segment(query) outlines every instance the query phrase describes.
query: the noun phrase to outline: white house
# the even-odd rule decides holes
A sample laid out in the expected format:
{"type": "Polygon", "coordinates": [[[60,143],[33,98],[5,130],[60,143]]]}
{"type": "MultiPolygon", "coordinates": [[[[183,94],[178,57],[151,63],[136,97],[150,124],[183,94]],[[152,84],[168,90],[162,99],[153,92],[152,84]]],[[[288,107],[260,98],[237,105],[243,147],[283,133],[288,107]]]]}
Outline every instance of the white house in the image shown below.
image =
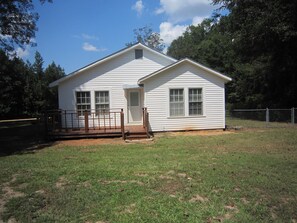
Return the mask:
{"type": "Polygon", "coordinates": [[[95,115],[105,110],[117,110],[124,109],[124,125],[133,125],[142,124],[143,116],[142,108],[146,107],[149,114],[149,123],[150,131],[196,130],[201,129],[221,129],[225,128],[225,95],[224,84],[232,79],[224,75],[189,59],[176,60],[152,49],[140,43],[137,43],[86,66],[50,84],[51,87],[58,86],[59,98],[59,108],[63,110],[68,110],[75,111],[77,116],[82,116],[84,111],[96,111],[95,115]]]}

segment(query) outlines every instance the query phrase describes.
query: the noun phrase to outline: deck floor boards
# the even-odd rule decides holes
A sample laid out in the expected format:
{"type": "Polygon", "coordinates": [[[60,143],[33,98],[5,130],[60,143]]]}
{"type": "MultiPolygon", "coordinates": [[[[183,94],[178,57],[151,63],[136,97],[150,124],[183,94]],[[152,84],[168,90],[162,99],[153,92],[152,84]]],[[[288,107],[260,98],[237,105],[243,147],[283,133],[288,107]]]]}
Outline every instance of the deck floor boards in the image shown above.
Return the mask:
{"type": "MultiPolygon", "coordinates": [[[[56,138],[63,138],[67,139],[72,138],[86,138],[90,137],[94,138],[105,137],[119,137],[122,135],[121,128],[111,129],[113,128],[97,129],[91,128],[86,132],[84,128],[80,128],[82,129],[56,129],[56,130],[49,133],[49,137],[56,138]]],[[[145,134],[145,128],[141,125],[129,125],[125,126],[125,134],[145,134]]]]}

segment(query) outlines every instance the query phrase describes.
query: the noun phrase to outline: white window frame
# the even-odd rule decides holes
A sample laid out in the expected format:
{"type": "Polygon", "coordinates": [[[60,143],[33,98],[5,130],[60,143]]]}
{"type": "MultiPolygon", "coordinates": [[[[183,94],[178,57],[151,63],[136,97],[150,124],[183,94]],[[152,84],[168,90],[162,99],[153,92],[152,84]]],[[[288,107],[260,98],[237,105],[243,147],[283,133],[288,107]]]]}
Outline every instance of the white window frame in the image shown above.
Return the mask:
{"type": "Polygon", "coordinates": [[[186,86],[182,85],[174,86],[168,86],[167,103],[167,117],[168,119],[183,118],[204,118],[206,117],[205,100],[205,88],[203,84],[201,85],[192,85],[186,86]],[[182,116],[171,116],[170,109],[170,90],[172,90],[173,89],[183,89],[184,95],[184,115],[182,116]],[[201,95],[202,107],[202,114],[192,115],[190,115],[189,97],[189,93],[190,89],[201,89],[202,93],[201,91],[202,97],[201,95]]]}
{"type": "Polygon", "coordinates": [[[84,111],[86,111],[86,109],[89,113],[90,115],[91,111],[91,92],[89,91],[75,91],[76,108],[77,115],[80,116],[84,116],[84,111]],[[82,102],[82,98],[87,99],[87,97],[79,97],[81,98],[80,103],[78,99],[78,94],[80,94],[81,93],[88,93],[89,95],[89,102],[82,102]],[[89,106],[89,108],[85,109],[81,109],[77,108],[80,106],[89,106]]]}
{"type": "MultiPolygon", "coordinates": [[[[94,93],[94,97],[95,113],[97,117],[98,115],[98,111],[101,109],[97,109],[97,105],[108,105],[108,109],[105,111],[109,112],[110,110],[110,91],[108,90],[102,90],[98,91],[95,91],[94,93]],[[97,98],[96,94],[99,93],[99,99],[100,97],[100,93],[103,92],[107,92],[108,94],[108,104],[105,100],[105,102],[97,102],[97,98]]],[[[102,112],[99,112],[99,116],[103,116],[102,112]]]]}
{"type": "Polygon", "coordinates": [[[174,88],[169,88],[169,116],[172,117],[184,117],[185,115],[185,89],[181,87],[180,88],[178,87],[174,88]],[[171,106],[173,103],[177,104],[181,103],[180,104],[182,103],[183,105],[183,114],[177,115],[171,115],[171,106]],[[183,100],[182,102],[180,101],[175,102],[171,102],[171,91],[175,91],[173,90],[182,90],[183,92],[182,91],[183,100]]]}
{"type": "Polygon", "coordinates": [[[188,90],[188,115],[191,116],[199,116],[203,115],[203,103],[204,105],[203,100],[203,88],[199,87],[201,88],[197,87],[189,87],[188,90]],[[190,103],[198,103],[198,105],[201,104],[201,113],[197,114],[190,114],[190,103]],[[195,101],[190,101],[190,90],[201,90],[201,94],[200,99],[199,101],[199,95],[198,93],[197,100],[195,101]]]}

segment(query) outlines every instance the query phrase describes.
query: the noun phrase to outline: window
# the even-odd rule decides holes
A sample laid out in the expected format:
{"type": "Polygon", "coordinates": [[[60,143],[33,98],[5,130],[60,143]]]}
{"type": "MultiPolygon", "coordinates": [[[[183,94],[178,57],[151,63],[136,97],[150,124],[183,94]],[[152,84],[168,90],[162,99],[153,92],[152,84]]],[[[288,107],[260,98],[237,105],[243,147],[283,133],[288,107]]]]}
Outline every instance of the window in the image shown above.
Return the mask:
{"type": "Polygon", "coordinates": [[[202,96],[202,89],[200,88],[190,88],[189,91],[189,114],[190,116],[201,115],[203,114],[202,103],[203,103],[202,96]]]}
{"type": "Polygon", "coordinates": [[[130,92],[130,106],[139,106],[139,92],[130,92]]]}
{"type": "Polygon", "coordinates": [[[76,96],[77,110],[78,115],[80,116],[84,115],[84,111],[88,111],[90,114],[91,109],[90,96],[90,92],[76,92],[76,96]]]}
{"type": "Polygon", "coordinates": [[[184,116],[184,90],[182,89],[170,89],[170,116],[184,116]]]}
{"type": "Polygon", "coordinates": [[[143,57],[143,50],[141,49],[135,49],[135,59],[142,59],[143,57]]]}
{"type": "Polygon", "coordinates": [[[96,91],[95,94],[95,105],[96,113],[97,115],[102,114],[106,113],[104,112],[109,112],[110,107],[109,106],[109,92],[107,91],[96,91]]]}

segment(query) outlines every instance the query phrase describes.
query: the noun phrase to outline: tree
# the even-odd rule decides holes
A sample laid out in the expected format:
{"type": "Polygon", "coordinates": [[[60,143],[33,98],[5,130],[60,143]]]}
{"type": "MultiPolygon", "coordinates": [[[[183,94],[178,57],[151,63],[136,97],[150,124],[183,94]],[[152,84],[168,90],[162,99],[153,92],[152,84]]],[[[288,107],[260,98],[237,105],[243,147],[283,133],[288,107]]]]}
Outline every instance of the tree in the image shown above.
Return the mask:
{"type": "Polygon", "coordinates": [[[229,10],[229,14],[225,15],[219,15],[220,19],[214,18],[208,21],[204,20],[199,26],[192,26],[180,37],[176,40],[174,40],[168,50],[168,55],[179,58],[189,57],[199,62],[215,69],[232,77],[233,81],[227,84],[227,101],[235,107],[245,108],[284,107],[296,107],[297,103],[296,97],[297,93],[296,63],[297,59],[296,53],[297,49],[297,14],[295,13],[297,9],[297,2],[277,0],[269,1],[258,0],[250,1],[224,0],[214,0],[214,3],[222,5],[229,10]]]}
{"type": "Polygon", "coordinates": [[[33,97],[34,107],[34,111],[38,114],[42,113],[45,110],[46,106],[46,101],[45,94],[47,86],[46,86],[45,82],[43,66],[44,61],[41,55],[38,51],[36,51],[35,56],[35,60],[32,66],[31,67],[32,72],[31,77],[33,80],[31,88],[33,97]]]}
{"type": "Polygon", "coordinates": [[[188,27],[186,31],[169,46],[167,54],[175,58],[179,59],[187,57],[199,62],[216,70],[223,72],[230,71],[230,57],[232,57],[232,39],[225,33],[221,29],[215,22],[213,19],[204,19],[202,23],[196,26],[192,26],[188,27]]]}
{"type": "Polygon", "coordinates": [[[130,46],[138,42],[142,43],[158,51],[162,52],[165,47],[159,33],[153,32],[152,28],[148,26],[146,26],[136,29],[134,29],[134,36],[135,40],[132,42],[126,44],[126,46],[130,46]]]}
{"type": "Polygon", "coordinates": [[[24,116],[34,116],[42,114],[47,109],[58,109],[58,99],[57,88],[49,88],[49,83],[50,83],[66,75],[64,70],[53,62],[43,71],[43,60],[41,54],[36,51],[34,64],[26,63],[17,57],[11,58],[2,50],[0,48],[0,118],[18,118],[24,116]]]}
{"type": "Polygon", "coordinates": [[[45,70],[44,73],[46,88],[45,99],[46,97],[46,108],[47,110],[54,109],[58,109],[58,89],[57,87],[49,88],[48,85],[52,82],[61,78],[65,76],[65,74],[64,69],[52,62],[45,70]]]}
{"type": "Polygon", "coordinates": [[[35,75],[38,80],[42,80],[44,77],[43,65],[44,61],[41,55],[37,50],[35,53],[35,60],[32,66],[33,71],[35,75]]]}
{"type": "Polygon", "coordinates": [[[223,0],[216,0],[213,2],[221,4],[230,11],[229,18],[230,22],[229,31],[233,36],[235,53],[241,65],[237,69],[238,73],[242,73],[241,76],[245,79],[249,76],[249,80],[243,81],[245,88],[249,94],[241,98],[241,102],[248,103],[248,99],[262,98],[259,100],[255,100],[254,106],[261,105],[262,107],[267,106],[277,106],[284,107],[297,105],[296,95],[297,84],[296,71],[297,67],[296,63],[297,59],[296,53],[297,49],[297,14],[296,16],[297,5],[297,1],[284,1],[280,0],[266,1],[261,0],[249,1],[223,0]],[[258,80],[258,84],[250,80],[258,80]],[[248,70],[247,74],[241,72],[248,70]],[[261,94],[261,97],[256,96],[261,94]]]}
{"type": "Polygon", "coordinates": [[[8,118],[12,117],[16,115],[22,115],[23,109],[23,104],[22,97],[24,93],[24,71],[27,69],[23,61],[17,58],[11,59],[6,55],[4,51],[0,50],[0,59],[1,63],[0,68],[0,117],[3,118],[3,117],[8,118]]]}
{"type": "MultiPolygon", "coordinates": [[[[16,45],[22,48],[26,45],[34,46],[36,44],[32,40],[35,36],[37,29],[36,23],[39,17],[38,13],[34,12],[34,6],[31,0],[1,0],[0,5],[0,47],[5,51],[10,53],[14,51],[16,45]]],[[[52,0],[39,0],[42,4],[46,2],[52,2],[52,0]]]]}

